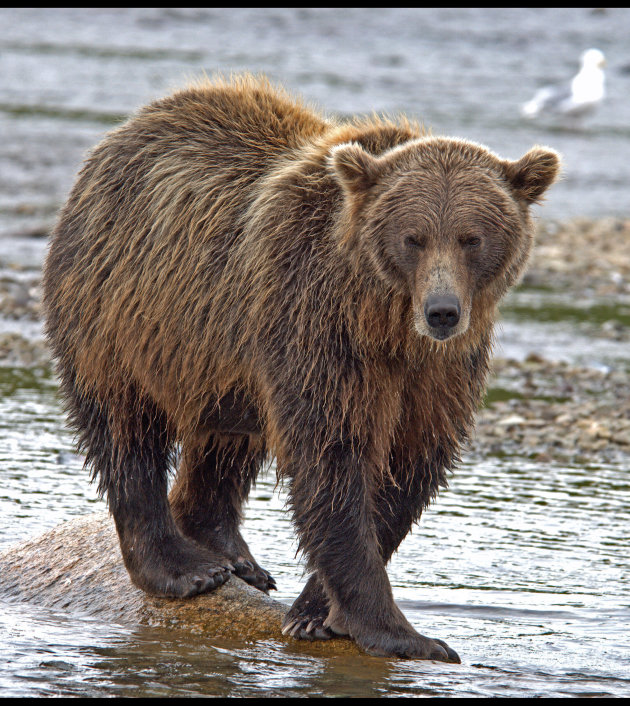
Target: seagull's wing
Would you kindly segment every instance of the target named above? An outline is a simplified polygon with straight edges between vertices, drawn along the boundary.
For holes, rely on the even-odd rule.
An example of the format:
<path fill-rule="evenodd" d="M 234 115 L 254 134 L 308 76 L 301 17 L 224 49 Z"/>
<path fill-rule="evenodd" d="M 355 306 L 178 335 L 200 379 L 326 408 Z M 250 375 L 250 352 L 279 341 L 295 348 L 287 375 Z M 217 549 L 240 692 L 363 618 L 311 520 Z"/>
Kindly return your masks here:
<path fill-rule="evenodd" d="M 542 88 L 535 94 L 533 98 L 522 106 L 522 113 L 528 117 L 535 117 L 542 112 L 558 110 L 564 102 L 571 99 L 572 93 L 570 84 L 561 86 L 546 86 Z"/>

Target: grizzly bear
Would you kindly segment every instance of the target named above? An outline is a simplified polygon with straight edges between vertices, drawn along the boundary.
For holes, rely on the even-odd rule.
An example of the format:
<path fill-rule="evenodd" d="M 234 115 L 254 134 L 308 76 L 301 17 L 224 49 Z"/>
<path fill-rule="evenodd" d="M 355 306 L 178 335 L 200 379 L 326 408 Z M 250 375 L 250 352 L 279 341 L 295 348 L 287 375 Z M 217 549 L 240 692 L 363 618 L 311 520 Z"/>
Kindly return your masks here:
<path fill-rule="evenodd" d="M 203 81 L 147 106 L 107 136 L 88 156 L 54 230 L 44 273 L 46 324 L 72 426 L 115 521 L 125 565 L 135 585 L 157 596 L 183 597 L 212 590 L 234 574 L 264 591 L 275 588 L 273 577 L 256 563 L 239 531 L 242 506 L 262 464 L 275 457 L 280 478 L 286 481 L 293 520 L 311 577 L 285 618 L 284 633 L 303 640 L 347 634 L 369 653 L 459 662 L 457 655 L 445 642 L 418 634 L 395 604 L 385 566 L 459 458 L 484 390 L 497 303 L 522 272 L 533 240 L 529 206 L 539 200 L 558 173 L 558 155 L 538 146 L 516 161 L 504 160 L 481 145 L 459 139 L 430 136 L 408 119 L 371 118 L 348 121 L 324 117 L 261 78 Z M 168 494 L 168 471 L 178 462 L 177 476 Z"/>

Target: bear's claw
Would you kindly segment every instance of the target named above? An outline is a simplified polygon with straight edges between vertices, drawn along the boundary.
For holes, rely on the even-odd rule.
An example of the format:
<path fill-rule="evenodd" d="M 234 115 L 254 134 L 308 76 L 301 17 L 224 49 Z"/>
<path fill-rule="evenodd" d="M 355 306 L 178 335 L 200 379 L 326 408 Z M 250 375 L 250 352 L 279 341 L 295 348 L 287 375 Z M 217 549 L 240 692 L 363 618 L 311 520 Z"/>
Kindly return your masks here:
<path fill-rule="evenodd" d="M 188 577 L 184 576 L 180 577 L 177 581 L 173 582 L 171 589 L 174 593 L 178 593 L 183 597 L 189 597 L 210 591 L 222 585 L 230 578 L 231 572 L 228 566 L 217 567 L 209 568 L 206 573 L 198 572 L 189 579 L 188 589 L 185 585 Z M 182 588 L 176 588 L 178 583 Z"/>
<path fill-rule="evenodd" d="M 313 640 L 328 640 L 336 635 L 331 630 L 323 626 L 323 619 L 320 617 L 310 620 L 308 616 L 302 616 L 283 624 L 282 633 L 296 639 Z"/>
<path fill-rule="evenodd" d="M 252 561 L 238 557 L 240 558 L 233 562 L 234 566 L 233 573 L 237 576 L 251 585 L 266 593 L 272 590 L 277 590 L 275 579 L 267 571 L 256 565 Z"/>

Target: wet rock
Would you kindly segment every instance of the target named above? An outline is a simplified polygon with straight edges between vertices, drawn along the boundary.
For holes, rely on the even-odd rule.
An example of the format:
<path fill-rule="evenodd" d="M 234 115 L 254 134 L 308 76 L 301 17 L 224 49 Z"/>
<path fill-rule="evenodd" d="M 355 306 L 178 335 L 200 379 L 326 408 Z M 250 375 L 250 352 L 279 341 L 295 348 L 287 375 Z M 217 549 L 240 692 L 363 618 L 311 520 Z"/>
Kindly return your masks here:
<path fill-rule="evenodd" d="M 34 321 L 39 319 L 42 313 L 41 308 L 41 294 L 39 278 L 32 277 L 24 278 L 10 277 L 6 275 L 0 278 L 0 316 L 14 320 L 19 319 L 28 319 Z"/>
<path fill-rule="evenodd" d="M 113 521 L 107 513 L 97 513 L 64 523 L 40 536 L 9 548 L 0 554 L 0 596 L 3 600 L 35 602 L 39 605 L 98 617 L 102 620 L 131 625 L 144 624 L 180 629 L 206 635 L 250 640 L 271 639 L 290 643 L 301 651 L 328 654 L 349 653 L 358 654 L 359 650 L 351 640 L 345 639 L 311 642 L 298 641 L 281 635 L 281 622 L 289 606 L 273 599 L 233 575 L 221 588 L 191 599 L 163 599 L 149 596 L 132 584 L 123 563 Z"/>
<path fill-rule="evenodd" d="M 545 286 L 566 292 L 574 292 L 579 295 L 588 289 L 601 296 L 630 293 L 630 219 L 608 218 L 599 220 L 577 219 L 563 223 L 540 223 L 528 270 L 524 278 L 525 283 L 534 286 Z"/>
<path fill-rule="evenodd" d="M 505 417 L 500 418 L 496 423 L 500 426 L 510 426 L 521 425 L 525 423 L 526 419 L 522 416 L 516 414 L 512 414 L 512 415 Z"/>
<path fill-rule="evenodd" d="M 611 439 L 614 443 L 622 446 L 626 446 L 630 447 L 630 431 L 626 430 L 621 431 L 617 431 L 613 433 Z"/>
<path fill-rule="evenodd" d="M 505 390 L 513 389 L 526 397 L 516 396 L 508 402 L 489 404 L 482 409 L 478 417 L 475 434 L 470 446 L 470 453 L 481 457 L 489 453 L 530 455 L 535 451 L 543 458 L 574 462 L 586 458 L 596 462 L 627 462 L 630 450 L 630 376 L 626 371 L 618 370 L 605 372 L 570 365 L 564 362 L 548 361 L 537 355 L 531 355 L 523 362 L 501 359 L 495 360 L 490 385 Z"/>

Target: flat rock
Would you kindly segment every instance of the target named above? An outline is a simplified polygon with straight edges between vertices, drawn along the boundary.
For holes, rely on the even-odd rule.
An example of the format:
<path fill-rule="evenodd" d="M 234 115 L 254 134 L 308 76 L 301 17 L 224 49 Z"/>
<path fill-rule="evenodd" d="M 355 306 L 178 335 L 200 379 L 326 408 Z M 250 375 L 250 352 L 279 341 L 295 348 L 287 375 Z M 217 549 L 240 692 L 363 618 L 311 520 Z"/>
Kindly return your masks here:
<path fill-rule="evenodd" d="M 321 654 L 360 653 L 355 644 L 347 639 L 308 642 L 285 637 L 281 632 L 281 624 L 288 606 L 270 597 L 234 576 L 222 586 L 212 592 L 188 599 L 168 599 L 149 596 L 133 585 L 124 566 L 112 518 L 106 513 L 97 513 L 66 522 L 40 536 L 13 546 L 0 553 L 0 598 L 4 600 L 32 602 L 38 605 L 98 617 L 104 621 L 121 624 L 172 627 L 206 635 L 251 641 L 269 639 L 290 643 L 298 649 Z"/>

